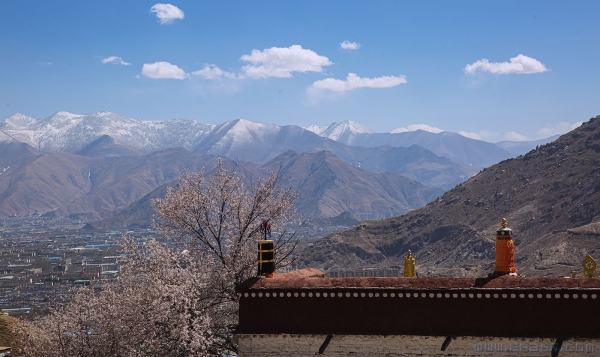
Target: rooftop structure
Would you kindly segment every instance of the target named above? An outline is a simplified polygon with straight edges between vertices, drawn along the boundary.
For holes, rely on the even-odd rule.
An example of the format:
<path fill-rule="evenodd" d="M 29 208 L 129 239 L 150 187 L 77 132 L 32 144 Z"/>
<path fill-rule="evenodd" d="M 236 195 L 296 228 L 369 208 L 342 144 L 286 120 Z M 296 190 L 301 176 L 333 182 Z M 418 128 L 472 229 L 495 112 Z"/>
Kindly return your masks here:
<path fill-rule="evenodd" d="M 246 333 L 401 334 L 452 336 L 560 337 L 600 337 L 600 279 L 579 278 L 575 279 L 555 278 L 515 278 L 508 276 L 481 278 L 322 278 L 313 272 L 314 277 L 280 274 L 274 279 L 258 278 L 250 280 L 238 288 L 240 295 L 240 320 L 238 332 Z M 264 319 L 265 306 L 269 307 L 268 324 Z"/>
<path fill-rule="evenodd" d="M 592 264 L 588 258 L 584 261 L 584 278 L 527 278 L 516 275 L 512 234 L 503 220 L 503 226 L 497 233 L 499 255 L 494 272 L 484 278 L 414 277 L 414 256 L 409 253 L 406 258 L 405 277 L 379 278 L 354 277 L 350 278 L 326 278 L 324 273 L 316 269 L 306 269 L 289 273 L 277 274 L 272 278 L 258 277 L 248 280 L 236 288 L 240 298 L 239 326 L 236 333 L 240 357 L 289 355 L 304 356 L 319 354 L 334 356 L 364 355 L 373 356 L 559 356 L 600 355 L 600 279 L 586 277 L 595 275 L 591 272 Z"/>

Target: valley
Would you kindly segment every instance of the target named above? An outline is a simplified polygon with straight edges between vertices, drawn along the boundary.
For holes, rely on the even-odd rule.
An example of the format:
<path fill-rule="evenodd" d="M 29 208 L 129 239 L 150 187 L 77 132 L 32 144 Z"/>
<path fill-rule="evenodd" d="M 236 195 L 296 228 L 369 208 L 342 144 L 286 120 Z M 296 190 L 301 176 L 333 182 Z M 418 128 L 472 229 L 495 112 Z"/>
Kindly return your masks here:
<path fill-rule="evenodd" d="M 14 116 L 0 123 L 4 139 L 0 143 L 0 217 L 7 219 L 35 215 L 46 221 L 59 221 L 81 216 L 89 227 L 100 232 L 152 229 L 152 199 L 162 197 L 184 172 L 211 171 L 219 157 L 247 180 L 275 171 L 279 173 L 279 184 L 299 191 L 295 205 L 299 220 L 292 224 L 302 239 L 299 266 L 313 266 L 329 271 L 340 271 L 368 266 L 378 269 L 401 269 L 401 258 L 409 248 L 418 258 L 421 274 L 467 276 L 484 274 L 491 264 L 493 235 L 500 218 L 506 217 L 516 233 L 522 273 L 537 275 L 556 275 L 575 268 L 581 254 L 595 253 L 594 239 L 597 216 L 594 198 L 597 191 L 596 148 L 598 120 L 594 120 L 550 143 L 543 141 L 493 144 L 471 139 L 452 133 L 409 132 L 390 134 L 375 133 L 357 123 L 347 122 L 323 128 L 270 125 L 239 120 L 213 126 L 187 120 L 187 130 L 170 132 L 170 123 L 148 123 L 105 112 L 87 115 L 76 115 L 60 112 L 43 120 Z M 67 130 L 49 146 L 47 133 L 65 124 Z M 135 135 L 126 135 L 123 128 L 134 129 Z M 168 142 L 183 147 L 166 147 Z M 532 151 L 514 156 L 531 147 Z"/>

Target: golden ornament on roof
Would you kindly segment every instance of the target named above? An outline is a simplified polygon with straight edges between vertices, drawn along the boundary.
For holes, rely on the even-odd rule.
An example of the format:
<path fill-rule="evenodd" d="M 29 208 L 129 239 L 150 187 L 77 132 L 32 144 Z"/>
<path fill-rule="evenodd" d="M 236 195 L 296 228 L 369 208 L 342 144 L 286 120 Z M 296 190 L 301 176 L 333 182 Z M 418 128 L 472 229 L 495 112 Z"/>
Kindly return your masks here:
<path fill-rule="evenodd" d="M 407 255 L 403 258 L 405 259 L 404 268 L 404 277 L 416 277 L 415 259 L 410 250 L 408 250 Z"/>
<path fill-rule="evenodd" d="M 582 263 L 583 271 L 583 277 L 598 277 L 598 272 L 597 274 L 596 267 L 597 265 L 595 260 L 588 254 L 584 259 Z"/>

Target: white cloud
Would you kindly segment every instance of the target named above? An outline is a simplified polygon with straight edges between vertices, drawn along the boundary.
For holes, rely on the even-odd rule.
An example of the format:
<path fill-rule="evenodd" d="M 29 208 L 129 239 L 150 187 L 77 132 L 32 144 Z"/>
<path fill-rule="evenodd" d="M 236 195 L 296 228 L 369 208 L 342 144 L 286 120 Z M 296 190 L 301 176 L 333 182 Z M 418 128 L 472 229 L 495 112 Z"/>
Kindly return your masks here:
<path fill-rule="evenodd" d="M 292 72 L 323 72 L 323 67 L 333 64 L 327 57 L 319 55 L 312 50 L 304 49 L 299 45 L 293 45 L 285 48 L 273 47 L 261 51 L 256 49 L 252 51 L 250 55 L 243 55 L 240 60 L 251 63 L 242 68 L 247 77 L 256 78 L 266 78 L 270 77 L 287 78 L 292 77 Z"/>
<path fill-rule="evenodd" d="M 487 72 L 495 74 L 511 74 L 515 73 L 520 74 L 526 74 L 539 73 L 548 71 L 544 64 L 533 58 L 520 54 L 519 55 L 510 59 L 510 62 L 489 62 L 489 60 L 484 58 L 473 63 L 465 66 L 464 71 L 467 74 L 473 74 L 478 71 Z"/>
<path fill-rule="evenodd" d="M 195 71 L 190 74 L 199 76 L 205 79 L 212 80 L 214 79 L 221 80 L 222 77 L 231 78 L 236 78 L 235 73 L 224 71 L 216 65 L 212 64 L 207 64 L 202 70 Z"/>
<path fill-rule="evenodd" d="M 498 134 L 494 133 L 488 131 L 482 130 L 478 132 L 475 132 L 459 131 L 458 135 L 459 134 L 466 137 L 477 140 L 486 140 L 486 141 L 493 138 Z"/>
<path fill-rule="evenodd" d="M 512 141 L 527 141 L 547 138 L 557 134 L 564 134 L 576 128 L 582 124 L 582 122 L 571 123 L 567 122 L 560 122 L 555 124 L 549 125 L 540 129 L 534 134 L 528 136 L 514 131 L 509 131 L 502 135 L 498 133 L 484 130 L 477 132 L 460 131 L 459 134 L 469 138 L 491 142 L 498 142 L 501 136 L 503 140 Z"/>
<path fill-rule="evenodd" d="M 360 48 L 361 46 L 361 44 L 356 42 L 342 41 L 344 42 L 340 43 L 340 47 L 341 49 L 350 50 L 356 50 Z"/>
<path fill-rule="evenodd" d="M 175 6 L 171 4 L 166 4 L 158 3 L 151 7 L 150 11 L 155 14 L 161 24 L 172 24 L 175 20 L 184 18 L 184 14 L 182 10 Z"/>
<path fill-rule="evenodd" d="M 510 132 L 506 132 L 504 135 L 505 140 L 512 141 L 527 141 L 528 139 L 526 136 L 519 133 L 512 131 L 508 131 Z"/>
<path fill-rule="evenodd" d="M 186 78 L 188 75 L 184 70 L 175 65 L 162 61 L 163 62 L 148 63 L 144 64 L 142 70 L 142 75 L 150 78 L 157 79 L 177 79 L 181 80 Z"/>
<path fill-rule="evenodd" d="M 43 67 L 47 67 L 52 65 L 55 63 L 51 62 L 39 62 L 38 64 Z"/>
<path fill-rule="evenodd" d="M 568 123 L 570 122 L 560 122 L 555 124 L 547 126 L 538 130 L 537 133 L 537 137 L 541 139 L 542 138 L 546 138 L 558 134 L 563 134 L 568 132 L 580 126 L 583 122 Z"/>
<path fill-rule="evenodd" d="M 468 138 L 474 139 L 477 140 L 482 140 L 482 138 L 480 134 L 479 133 L 463 131 L 459 131 L 458 135 L 459 134 Z"/>
<path fill-rule="evenodd" d="M 112 56 L 102 59 L 102 63 L 105 64 L 110 64 L 108 63 L 122 65 L 128 66 L 132 64 L 124 61 L 123 61 L 121 57 L 115 56 Z"/>
<path fill-rule="evenodd" d="M 418 130 L 422 130 L 427 131 L 433 133 L 440 133 L 444 131 L 445 130 L 425 124 L 413 124 L 405 127 L 402 127 L 392 130 L 391 133 L 397 133 L 410 132 Z"/>
<path fill-rule="evenodd" d="M 404 75 L 398 76 L 384 76 L 373 78 L 364 78 L 360 77 L 354 73 L 349 73 L 345 80 L 336 79 L 332 78 L 328 78 L 314 82 L 308 89 L 308 92 L 312 92 L 320 90 L 327 90 L 335 92 L 344 92 L 360 88 L 388 88 L 397 86 L 401 84 L 407 83 L 406 77 Z"/>

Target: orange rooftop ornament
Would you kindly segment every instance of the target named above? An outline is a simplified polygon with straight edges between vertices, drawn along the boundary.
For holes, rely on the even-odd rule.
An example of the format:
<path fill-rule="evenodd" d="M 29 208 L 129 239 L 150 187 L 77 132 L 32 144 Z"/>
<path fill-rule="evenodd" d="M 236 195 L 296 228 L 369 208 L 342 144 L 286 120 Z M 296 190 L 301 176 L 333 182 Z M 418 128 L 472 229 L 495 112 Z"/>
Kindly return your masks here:
<path fill-rule="evenodd" d="M 507 222 L 504 217 L 502 220 L 502 227 L 497 232 L 495 249 L 496 259 L 494 274 L 501 275 L 505 274 L 516 275 L 517 271 L 514 260 L 514 243 L 512 237 L 512 230 L 507 227 Z"/>

